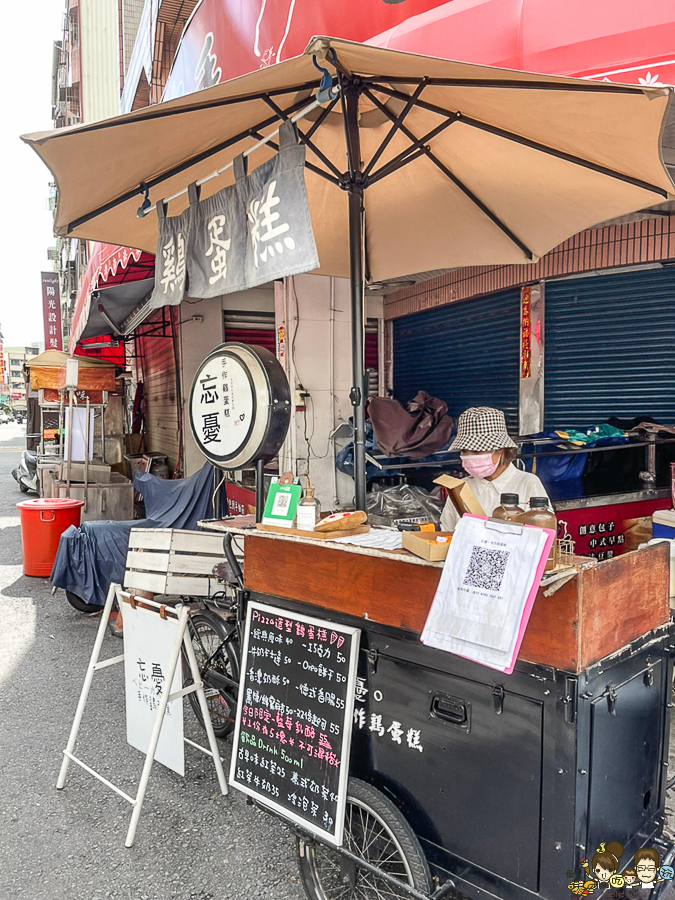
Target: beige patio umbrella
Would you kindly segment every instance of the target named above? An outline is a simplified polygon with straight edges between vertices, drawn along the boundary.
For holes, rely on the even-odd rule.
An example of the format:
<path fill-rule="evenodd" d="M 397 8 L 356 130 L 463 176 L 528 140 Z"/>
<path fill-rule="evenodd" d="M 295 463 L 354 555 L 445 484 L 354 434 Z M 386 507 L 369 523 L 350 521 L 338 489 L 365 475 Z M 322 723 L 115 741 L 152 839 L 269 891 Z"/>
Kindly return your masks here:
<path fill-rule="evenodd" d="M 378 281 L 430 270 L 472 265 L 521 263 L 535 260 L 569 236 L 591 226 L 671 198 L 674 188 L 663 161 L 661 136 L 668 119 L 672 88 L 621 85 L 523 73 L 419 56 L 318 36 L 301 56 L 191 95 L 105 121 L 24 137 L 52 171 L 58 187 L 56 234 L 83 237 L 155 252 L 157 216 L 136 217 L 144 185 L 152 203 L 169 198 L 168 215 L 176 215 L 187 206 L 186 185 L 209 176 L 277 130 L 281 119 L 297 116 L 300 138 L 307 145 L 306 184 L 322 274 L 351 277 L 356 500 L 363 509 L 365 501 L 363 362 L 363 276 Z M 234 180 L 229 168 L 201 186 L 202 200 Z M 251 151 L 249 170 L 270 157 L 276 148 L 274 140 Z M 321 75 L 316 66 L 326 69 L 318 102 L 316 98 Z"/>

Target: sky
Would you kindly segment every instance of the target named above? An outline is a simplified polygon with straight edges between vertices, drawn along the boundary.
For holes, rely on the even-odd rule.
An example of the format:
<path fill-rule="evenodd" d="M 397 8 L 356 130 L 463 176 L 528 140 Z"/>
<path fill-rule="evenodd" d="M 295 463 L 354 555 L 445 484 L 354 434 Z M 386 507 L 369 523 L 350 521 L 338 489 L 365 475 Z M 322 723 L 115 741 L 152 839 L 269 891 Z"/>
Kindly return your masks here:
<path fill-rule="evenodd" d="M 53 270 L 53 264 L 47 259 L 47 249 L 55 244 L 52 229 L 52 215 L 48 208 L 50 173 L 34 152 L 19 140 L 20 134 L 52 129 L 51 100 L 52 53 L 54 40 L 59 40 L 66 0 L 31 0 L 31 3 L 10 3 L 5 6 L 5 34 L 9 36 L 4 45 L 5 71 L 4 112 L 0 126 L 0 159 L 2 167 L 2 217 L 0 225 L 0 327 L 6 347 L 44 341 L 40 272 Z"/>

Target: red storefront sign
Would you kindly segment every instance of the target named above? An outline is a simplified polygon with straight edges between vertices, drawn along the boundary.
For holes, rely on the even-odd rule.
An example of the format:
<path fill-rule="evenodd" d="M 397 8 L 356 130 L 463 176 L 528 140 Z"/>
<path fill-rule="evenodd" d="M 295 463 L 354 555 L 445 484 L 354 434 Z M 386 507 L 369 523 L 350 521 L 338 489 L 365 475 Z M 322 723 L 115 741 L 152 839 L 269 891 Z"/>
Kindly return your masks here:
<path fill-rule="evenodd" d="M 653 86 L 675 84 L 675 17 L 672 4 L 665 1 L 645 4 L 636 3 L 632 0 L 549 0 L 472 0 L 448 3 L 423 14 L 410 15 L 400 25 L 372 38 L 368 43 L 409 52 L 546 74 L 570 75 L 598 80 Z"/>
<path fill-rule="evenodd" d="M 593 557 L 601 561 L 620 555 L 630 549 L 636 549 L 630 541 L 630 529 L 635 520 L 651 516 L 655 510 L 670 508 L 670 497 L 665 499 L 622 503 L 610 505 L 561 511 L 557 513 L 559 537 L 570 536 L 574 542 L 576 555 Z"/>
<path fill-rule="evenodd" d="M 41 272 L 42 290 L 45 351 L 52 349 L 63 350 L 59 281 L 58 274 L 54 272 Z"/>
<path fill-rule="evenodd" d="M 336 3 L 323 0 L 262 0 L 258 4 L 236 0 L 205 0 L 197 6 L 182 37 L 162 99 L 169 100 L 213 85 L 300 54 L 314 35 L 327 35 L 363 42 L 373 35 L 397 25 L 410 17 L 443 5 L 446 0 L 367 0 L 361 3 Z"/>
<path fill-rule="evenodd" d="M 254 489 L 245 487 L 239 484 L 227 481 L 225 485 L 229 516 L 240 515 L 255 515 L 256 494 Z"/>

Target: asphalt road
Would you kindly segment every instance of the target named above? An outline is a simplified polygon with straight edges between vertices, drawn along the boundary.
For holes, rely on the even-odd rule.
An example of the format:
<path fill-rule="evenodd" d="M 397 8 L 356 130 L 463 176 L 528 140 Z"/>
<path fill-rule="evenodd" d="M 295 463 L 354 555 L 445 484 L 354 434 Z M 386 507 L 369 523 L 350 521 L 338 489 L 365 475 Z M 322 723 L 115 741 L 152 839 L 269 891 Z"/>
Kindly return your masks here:
<path fill-rule="evenodd" d="M 11 476 L 24 444 L 25 427 L 0 424 L 0 900 L 259 900 L 297 900 L 306 896 L 299 882 L 294 840 L 278 821 L 247 805 L 245 796 L 235 791 L 222 798 L 210 759 L 188 748 L 184 780 L 156 763 L 152 773 L 133 849 L 123 847 L 131 809 L 124 800 L 72 764 L 64 791 L 56 791 L 55 784 L 99 620 L 73 611 L 60 590 L 53 596 L 47 579 L 24 577 L 17 502 L 25 498 Z M 126 744 L 122 666 L 115 666 L 96 673 L 76 752 L 129 795 L 135 795 L 144 757 Z M 204 744 L 204 735 L 186 708 L 186 736 Z M 106 636 L 102 656 L 119 654 L 122 642 Z M 223 756 L 229 761 L 230 743 L 222 742 Z"/>

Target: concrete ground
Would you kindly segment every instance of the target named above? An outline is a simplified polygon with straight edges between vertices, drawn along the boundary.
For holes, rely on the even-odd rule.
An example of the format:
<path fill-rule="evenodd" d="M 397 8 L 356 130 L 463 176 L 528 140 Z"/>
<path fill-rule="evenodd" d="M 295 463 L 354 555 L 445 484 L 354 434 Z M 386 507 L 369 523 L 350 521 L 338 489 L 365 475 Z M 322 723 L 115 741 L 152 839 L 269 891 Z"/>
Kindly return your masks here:
<path fill-rule="evenodd" d="M 0 900 L 256 900 L 298 900 L 305 896 L 299 880 L 294 840 L 279 822 L 252 808 L 238 791 L 221 797 L 211 761 L 195 750 L 186 749 L 186 775 L 183 779 L 159 765 L 154 766 L 133 849 L 124 848 L 131 807 L 126 802 L 73 764 L 64 791 L 56 791 L 55 784 L 99 620 L 73 611 L 60 590 L 53 596 L 48 580 L 23 576 L 19 518 L 15 503 L 34 495 L 22 495 L 10 474 L 25 443 L 25 427 L 5 424 L 0 426 Z M 96 674 L 77 748 L 78 755 L 129 794 L 134 796 L 144 757 L 126 744 L 122 666 L 113 666 Z M 205 736 L 186 709 L 186 736 L 204 744 Z M 121 641 L 110 636 L 104 641 L 103 657 L 120 653 Z M 231 743 L 222 745 L 227 770 Z"/>

